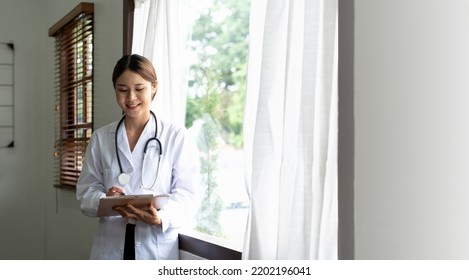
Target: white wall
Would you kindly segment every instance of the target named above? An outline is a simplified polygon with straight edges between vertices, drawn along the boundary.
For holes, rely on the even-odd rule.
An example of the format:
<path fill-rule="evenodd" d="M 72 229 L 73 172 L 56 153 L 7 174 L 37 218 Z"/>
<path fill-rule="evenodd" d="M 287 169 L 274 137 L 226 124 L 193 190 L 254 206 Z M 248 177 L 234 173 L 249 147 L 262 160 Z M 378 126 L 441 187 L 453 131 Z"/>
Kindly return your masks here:
<path fill-rule="evenodd" d="M 85 217 L 81 213 L 73 191 L 53 188 L 53 184 L 54 104 L 54 39 L 48 36 L 48 29 L 81 1 L 74 0 L 3 0 L 0 4 L 0 42 L 13 42 L 15 46 L 15 149 L 0 148 L 0 220 L 2 224 L 0 235 L 0 259 L 88 259 L 91 241 L 97 220 Z M 119 112 L 112 89 L 111 76 L 113 66 L 122 53 L 122 1 L 110 0 L 95 0 L 95 9 L 95 127 L 99 127 L 118 118 Z"/>
<path fill-rule="evenodd" d="M 36 121 L 42 112 L 42 106 L 37 106 L 41 101 L 44 92 L 43 83 L 44 75 L 42 67 L 45 48 L 45 36 L 41 36 L 41 15 L 34 12 L 43 9 L 38 1 L 2 1 L 0 9 L 0 42 L 11 42 L 15 44 L 15 70 L 14 74 L 15 84 L 14 110 L 15 114 L 15 148 L 0 148 L 0 220 L 2 224 L 0 232 L 0 258 L 20 258 L 43 258 L 45 247 L 44 241 L 45 235 L 45 199 L 44 186 L 39 169 L 42 163 L 40 159 L 41 150 L 36 143 L 41 143 L 44 137 Z"/>
<path fill-rule="evenodd" d="M 354 76 L 355 148 L 354 154 L 355 162 L 355 258 L 360 259 L 469 259 L 469 38 L 469 0 L 355 0 Z"/>

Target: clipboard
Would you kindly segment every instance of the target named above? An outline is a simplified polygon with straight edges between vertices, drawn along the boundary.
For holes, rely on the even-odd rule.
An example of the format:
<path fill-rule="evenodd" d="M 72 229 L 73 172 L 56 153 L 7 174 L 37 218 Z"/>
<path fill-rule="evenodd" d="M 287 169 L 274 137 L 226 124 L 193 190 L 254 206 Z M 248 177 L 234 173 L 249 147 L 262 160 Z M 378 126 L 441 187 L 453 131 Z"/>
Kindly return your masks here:
<path fill-rule="evenodd" d="M 124 205 L 130 204 L 137 208 L 141 208 L 146 207 L 150 202 L 154 205 L 156 209 L 161 209 L 169 200 L 171 196 L 170 194 L 162 194 L 158 195 L 148 194 L 144 194 L 140 195 L 131 195 L 113 196 L 105 197 L 100 199 L 97 214 L 98 217 L 115 216 L 121 215 L 113 209 L 114 207 Z"/>

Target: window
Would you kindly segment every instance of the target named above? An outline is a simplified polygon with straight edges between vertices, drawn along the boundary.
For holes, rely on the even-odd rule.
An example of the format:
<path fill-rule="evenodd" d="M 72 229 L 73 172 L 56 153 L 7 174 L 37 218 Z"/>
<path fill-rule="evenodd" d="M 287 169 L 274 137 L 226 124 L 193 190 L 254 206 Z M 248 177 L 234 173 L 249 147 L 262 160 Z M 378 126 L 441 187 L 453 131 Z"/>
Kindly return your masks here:
<path fill-rule="evenodd" d="M 248 51 L 249 0 L 212 0 L 202 2 L 192 3 L 191 12 L 195 17 L 192 27 L 192 35 L 189 41 L 190 63 L 186 112 L 186 126 L 189 130 L 194 128 L 199 130 L 197 145 L 199 150 L 201 181 L 203 192 L 201 206 L 198 212 L 195 230 L 224 240 L 241 250 L 245 232 L 248 210 L 248 200 L 244 183 L 243 144 L 243 118 L 247 55 Z"/>
<path fill-rule="evenodd" d="M 148 30 L 145 22 L 150 10 L 150 0 L 134 0 L 124 0 L 124 51 L 137 50 L 142 46 L 155 46 L 147 53 L 162 52 L 168 49 L 188 49 L 188 55 L 178 53 L 181 58 L 182 68 L 190 67 L 186 79 L 187 89 L 185 124 L 191 135 L 195 135 L 199 158 L 201 183 L 203 190 L 201 205 L 194 230 L 208 238 L 210 242 L 223 240 L 222 244 L 238 250 L 242 249 L 248 211 L 248 199 L 244 183 L 243 144 L 243 137 L 242 133 L 248 40 L 250 0 L 230 0 L 178 1 L 177 14 L 167 14 L 176 11 L 167 8 L 165 13 L 164 9 L 158 6 L 160 18 L 155 22 L 164 22 L 158 34 L 140 34 Z M 190 36 L 174 35 L 183 30 L 187 30 L 185 26 L 174 27 L 171 23 L 180 19 L 189 20 Z M 181 39 L 179 43 L 185 46 L 169 45 L 173 37 L 184 38 L 190 37 L 187 41 Z M 141 43 L 142 38 L 157 37 L 159 41 Z M 134 25 L 132 35 L 128 32 L 130 23 Z M 148 27 L 158 29 L 154 23 Z M 132 41 L 125 35 L 133 36 Z M 172 20 L 164 23 L 170 16 Z M 163 39 L 166 44 L 161 46 Z M 158 53 L 160 57 L 166 54 Z M 163 109 L 169 106 L 164 104 Z"/>
<path fill-rule="evenodd" d="M 75 187 L 80 173 L 87 145 L 91 136 L 93 128 L 93 113 L 92 109 L 93 99 L 93 15 L 94 5 L 90 3 L 81 3 L 57 23 L 49 29 L 49 36 L 55 37 L 56 97 L 55 109 L 56 113 L 56 137 L 54 156 L 57 160 L 56 186 Z"/>

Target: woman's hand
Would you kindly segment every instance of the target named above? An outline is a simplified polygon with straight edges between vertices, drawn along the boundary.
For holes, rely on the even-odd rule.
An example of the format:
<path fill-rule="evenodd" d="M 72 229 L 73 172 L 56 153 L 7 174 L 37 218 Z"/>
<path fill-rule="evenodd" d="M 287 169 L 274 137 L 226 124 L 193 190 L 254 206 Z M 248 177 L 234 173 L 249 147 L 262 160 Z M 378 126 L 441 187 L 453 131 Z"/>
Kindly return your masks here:
<path fill-rule="evenodd" d="M 161 225 L 161 220 L 158 215 L 157 209 L 151 204 L 147 205 L 147 207 L 143 208 L 137 208 L 129 204 L 128 205 L 120 206 L 115 207 L 114 210 L 118 212 L 122 217 L 127 218 L 132 218 L 146 223 L 152 225 Z"/>
<path fill-rule="evenodd" d="M 114 187 L 109 188 L 107 192 L 106 191 L 106 196 L 118 196 L 125 195 L 124 188 L 116 186 L 112 186 Z"/>

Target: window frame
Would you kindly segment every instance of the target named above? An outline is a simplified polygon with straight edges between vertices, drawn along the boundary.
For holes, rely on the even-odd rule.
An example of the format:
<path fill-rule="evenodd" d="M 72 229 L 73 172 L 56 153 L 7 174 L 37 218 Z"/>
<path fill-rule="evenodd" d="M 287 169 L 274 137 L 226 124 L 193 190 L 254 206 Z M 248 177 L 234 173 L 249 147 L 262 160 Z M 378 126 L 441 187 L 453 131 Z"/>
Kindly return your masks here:
<path fill-rule="evenodd" d="M 49 29 L 49 37 L 55 37 L 55 59 L 56 97 L 55 110 L 56 114 L 54 156 L 57 161 L 56 166 L 55 187 L 75 187 L 82 168 L 84 157 L 93 129 L 93 68 L 94 7 L 93 3 L 82 2 Z"/>
<path fill-rule="evenodd" d="M 135 4 L 134 0 L 123 0 L 123 53 L 124 55 L 128 55 L 132 54 L 132 46 L 133 30 L 134 12 L 135 8 Z"/>

